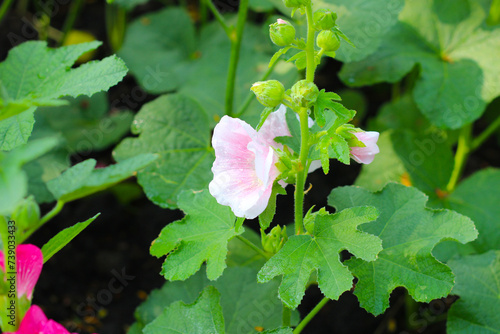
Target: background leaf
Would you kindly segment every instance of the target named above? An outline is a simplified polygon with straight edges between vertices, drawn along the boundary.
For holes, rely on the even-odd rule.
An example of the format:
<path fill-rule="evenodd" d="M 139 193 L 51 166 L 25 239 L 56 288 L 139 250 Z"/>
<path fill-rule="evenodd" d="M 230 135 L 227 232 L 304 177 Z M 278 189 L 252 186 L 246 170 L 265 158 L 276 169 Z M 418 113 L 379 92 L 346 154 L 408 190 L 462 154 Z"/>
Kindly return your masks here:
<path fill-rule="evenodd" d="M 424 0 L 422 1 L 408 1 L 399 16 L 399 22 L 389 32 L 377 51 L 363 61 L 344 65 L 340 73 L 342 80 L 348 84 L 357 86 L 368 85 L 383 81 L 392 83 L 400 80 L 416 66 L 420 66 L 421 73 L 415 85 L 413 96 L 417 105 L 426 117 L 435 125 L 453 129 L 459 128 L 479 118 L 484 111 L 487 103 L 500 94 L 499 69 L 492 57 L 500 52 L 500 39 L 497 39 L 499 27 L 488 27 L 483 24 L 487 14 L 483 4 L 488 1 L 461 1 L 453 3 L 453 13 L 464 13 L 468 14 L 452 16 L 443 12 L 438 0 Z M 435 10 L 440 10 L 441 14 L 436 15 Z"/>
<path fill-rule="evenodd" d="M 180 8 L 168 8 L 157 13 L 144 15 L 132 23 L 128 29 L 123 46 L 119 53 L 141 85 L 146 91 L 157 94 L 173 91 L 181 92 L 196 100 L 209 116 L 209 121 L 212 127 L 224 113 L 225 90 L 230 52 L 230 40 L 217 22 L 207 24 L 196 37 L 194 25 L 186 11 Z M 260 26 L 247 21 L 241 47 L 239 64 L 236 75 L 234 103 L 235 113 L 249 95 L 251 84 L 262 79 L 268 68 L 268 63 L 275 50 L 268 37 L 268 31 L 263 31 Z M 269 79 L 279 80 L 286 86 L 291 86 L 299 76 L 292 64 L 282 62 L 277 65 Z M 254 98 L 242 118 L 253 125 L 257 125 L 262 107 Z M 233 17 L 228 17 L 229 24 L 233 22 Z M 178 28 L 171 29 L 172 25 Z"/>
<path fill-rule="evenodd" d="M 184 189 L 200 190 L 205 188 L 213 177 L 211 169 L 215 156 L 210 144 L 211 132 L 207 115 L 195 101 L 182 95 L 177 94 L 162 96 L 144 106 L 136 116 L 132 128 L 132 132 L 140 136 L 136 138 L 125 138 L 117 147 L 114 152 L 114 156 L 117 161 L 121 161 L 142 153 L 149 152 L 158 154 L 159 158 L 156 162 L 145 169 L 138 174 L 138 181 L 151 201 L 163 208 L 177 208 L 177 196 Z"/>
<path fill-rule="evenodd" d="M 448 313 L 447 328 L 447 333 L 452 334 L 470 334 L 474 333 L 489 334 L 498 333 L 500 328 L 500 315 L 498 311 L 500 308 L 500 251 L 491 251 L 481 255 L 473 255 L 450 261 L 449 264 L 456 276 L 456 284 L 451 293 L 460 295 L 460 299 L 453 304 Z"/>
<path fill-rule="evenodd" d="M 347 262 L 349 269 L 359 280 L 354 291 L 362 307 L 376 315 L 383 313 L 388 306 L 390 293 L 398 286 L 404 286 L 416 301 L 429 302 L 433 299 L 444 297 L 451 291 L 455 278 L 449 267 L 436 260 L 431 253 L 435 245 L 444 239 L 454 239 L 462 243 L 474 240 L 477 236 L 477 231 L 470 219 L 455 212 L 447 210 L 433 211 L 425 207 L 427 197 L 415 188 L 390 183 L 379 193 L 372 193 L 362 188 L 352 186 L 333 189 L 327 202 L 338 210 L 360 205 L 372 205 L 381 213 L 376 222 L 363 226 L 362 230 L 380 237 L 383 243 L 383 249 L 379 254 L 377 260 L 369 263 L 358 259 L 352 259 Z"/>
<path fill-rule="evenodd" d="M 137 308 L 135 315 L 137 322 L 137 326 L 141 329 L 160 315 L 165 307 L 176 301 L 182 301 L 186 303 L 192 303 L 207 285 L 213 285 L 221 294 L 220 302 L 225 320 L 225 328 L 227 333 L 255 334 L 259 332 L 255 328 L 261 327 L 265 329 L 275 328 L 281 325 L 281 315 L 282 305 L 277 294 L 279 283 L 277 279 L 264 284 L 256 282 L 257 269 L 246 267 L 226 268 L 223 276 L 214 282 L 209 281 L 203 273 L 199 271 L 184 282 L 166 282 L 161 289 L 153 290 L 147 300 Z M 297 325 L 299 317 L 298 312 L 292 312 L 292 325 Z"/>
<path fill-rule="evenodd" d="M 81 54 L 99 47 L 100 43 L 96 41 L 53 49 L 47 48 L 46 42 L 38 41 L 29 41 L 11 49 L 5 61 L 0 64 L 0 95 L 3 102 L 0 108 L 0 123 L 33 107 L 42 106 L 51 106 L 65 104 L 59 98 L 66 96 L 92 95 L 97 92 L 105 90 L 119 82 L 126 75 L 127 69 L 122 60 L 115 56 L 111 56 L 99 61 L 90 62 L 72 70 L 71 67 Z M 18 116 L 16 123 L 23 123 L 21 131 L 5 131 L 4 128 L 12 128 L 12 120 L 6 125 L 0 127 L 10 137 L 3 139 L 2 148 L 9 149 L 26 142 L 33 124 L 32 118 L 27 112 L 21 120 Z"/>
<path fill-rule="evenodd" d="M 221 307 L 219 303 L 220 295 L 216 288 L 208 285 L 203 291 L 199 298 L 193 304 L 187 305 L 182 302 L 176 302 L 171 305 L 157 318 L 143 329 L 143 334 L 203 334 L 207 333 L 220 334 L 224 334 L 224 320 Z"/>
<path fill-rule="evenodd" d="M 158 157 L 152 154 L 142 154 L 109 166 L 105 168 L 95 168 L 96 164 L 96 160 L 90 159 L 84 161 L 67 170 L 58 177 L 52 180 L 47 183 L 48 188 L 58 201 L 69 202 L 89 195 L 105 189 L 136 174 L 138 170 L 144 168 Z"/>
<path fill-rule="evenodd" d="M 202 191 L 183 191 L 179 196 L 179 207 L 187 214 L 184 219 L 174 222 L 166 226 L 151 246 L 151 254 L 157 257 L 167 255 L 162 272 L 167 280 L 184 280 L 198 271 L 203 262 L 207 261 L 207 276 L 210 280 L 214 280 L 221 276 L 226 266 L 225 260 L 228 252 L 227 244 L 229 240 L 243 232 L 243 228 L 235 229 L 236 218 L 229 207 L 218 204 L 216 200 L 206 189 Z"/>

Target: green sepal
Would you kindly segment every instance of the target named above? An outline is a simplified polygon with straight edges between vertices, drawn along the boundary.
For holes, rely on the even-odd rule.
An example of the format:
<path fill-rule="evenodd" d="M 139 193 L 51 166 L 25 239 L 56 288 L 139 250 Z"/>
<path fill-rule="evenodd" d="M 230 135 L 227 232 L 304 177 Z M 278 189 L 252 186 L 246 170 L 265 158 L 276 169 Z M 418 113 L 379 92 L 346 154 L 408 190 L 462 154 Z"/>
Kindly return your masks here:
<path fill-rule="evenodd" d="M 286 195 L 285 189 L 279 184 L 276 181 L 273 185 L 272 192 L 269 200 L 268 205 L 264 211 L 259 215 L 259 224 L 262 230 L 266 230 L 270 225 L 274 217 L 276 210 L 276 200 L 278 194 Z"/>
<path fill-rule="evenodd" d="M 301 70 L 305 68 L 306 66 L 307 56 L 305 51 L 300 51 L 289 59 L 288 58 L 287 62 L 291 62 L 295 61 L 295 64 L 298 70 Z"/>
<path fill-rule="evenodd" d="M 257 131 L 261 130 L 260 129 L 263 125 L 267 118 L 270 114 L 272 112 L 277 108 L 270 107 L 266 107 L 262 112 L 260 118 L 260 120 L 256 128 Z"/>
<path fill-rule="evenodd" d="M 285 53 L 293 47 L 291 46 L 286 46 L 286 47 L 279 49 L 272 57 L 270 61 L 268 66 L 269 68 L 273 66 L 275 62 L 279 59 L 279 57 L 285 54 L 287 54 Z"/>

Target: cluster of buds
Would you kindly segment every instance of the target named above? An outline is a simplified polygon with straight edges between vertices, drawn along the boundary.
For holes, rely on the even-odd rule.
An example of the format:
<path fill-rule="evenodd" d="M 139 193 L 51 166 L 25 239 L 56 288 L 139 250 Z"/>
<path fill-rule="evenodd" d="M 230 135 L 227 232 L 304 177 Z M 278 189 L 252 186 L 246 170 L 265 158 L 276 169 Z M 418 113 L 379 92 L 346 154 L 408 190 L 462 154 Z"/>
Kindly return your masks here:
<path fill-rule="evenodd" d="M 284 226 L 282 230 L 281 226 L 277 225 L 267 234 L 261 229 L 261 242 L 264 250 L 269 253 L 276 254 L 283 246 L 288 239 L 288 236 L 286 232 L 286 226 Z"/>
<path fill-rule="evenodd" d="M 316 42 L 317 46 L 326 52 L 330 52 L 335 51 L 340 47 L 340 39 L 338 35 L 334 30 L 336 24 L 337 14 L 327 9 L 320 9 L 313 14 L 314 21 L 314 28 L 321 32 L 317 35 Z"/>

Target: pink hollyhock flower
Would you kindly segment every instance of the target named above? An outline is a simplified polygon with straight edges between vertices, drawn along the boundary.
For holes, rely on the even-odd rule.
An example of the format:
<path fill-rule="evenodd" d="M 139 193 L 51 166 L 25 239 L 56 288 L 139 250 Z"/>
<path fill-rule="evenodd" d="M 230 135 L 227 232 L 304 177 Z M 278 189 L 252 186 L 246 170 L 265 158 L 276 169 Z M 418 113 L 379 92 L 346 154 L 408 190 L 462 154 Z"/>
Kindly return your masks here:
<path fill-rule="evenodd" d="M 351 147 L 351 153 L 350 151 L 352 157 L 356 162 L 366 164 L 370 164 L 374 159 L 375 154 L 379 153 L 379 149 L 376 143 L 379 137 L 379 132 L 370 131 L 368 132 L 357 132 L 353 133 L 357 138 L 360 141 L 366 146 L 364 147 Z"/>
<path fill-rule="evenodd" d="M 43 264 L 43 256 L 41 250 L 36 246 L 29 244 L 21 244 L 16 249 L 17 290 L 18 298 L 24 295 L 31 301 L 33 290 L 40 275 Z M 5 260 L 3 252 L 0 250 L 0 267 L 5 273 Z"/>
<path fill-rule="evenodd" d="M 52 320 L 48 320 L 44 313 L 37 305 L 32 305 L 22 320 L 19 329 L 15 332 L 8 332 L 4 334 L 77 334 L 75 333 L 71 333 L 65 328 L 60 324 Z"/>
<path fill-rule="evenodd" d="M 273 183 L 279 174 L 276 164 L 279 160 L 273 148 L 282 148 L 282 145 L 274 141 L 274 137 L 291 135 L 287 125 L 285 116 L 286 106 L 281 106 L 277 111 L 270 114 L 261 128 L 258 132 L 245 122 L 239 119 L 224 116 L 217 125 L 214 130 L 212 141 L 216 157 L 212 170 L 214 178 L 209 185 L 209 191 L 217 200 L 220 204 L 230 206 L 236 216 L 253 219 L 263 212 L 267 206 L 272 190 Z"/>

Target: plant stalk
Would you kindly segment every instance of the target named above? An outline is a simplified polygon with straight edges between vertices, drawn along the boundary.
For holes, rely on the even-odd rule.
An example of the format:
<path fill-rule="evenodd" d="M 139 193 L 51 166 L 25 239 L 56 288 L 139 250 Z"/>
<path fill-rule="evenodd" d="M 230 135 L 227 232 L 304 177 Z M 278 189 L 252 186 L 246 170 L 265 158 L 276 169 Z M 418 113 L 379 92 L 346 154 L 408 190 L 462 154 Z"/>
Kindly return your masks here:
<path fill-rule="evenodd" d="M 2 3 L 1 7 L 0 5 L 0 24 L 3 19 L 6 13 L 7 13 L 11 6 L 13 2 L 13 0 L 4 0 Z"/>
<path fill-rule="evenodd" d="M 235 30 L 232 31 L 230 35 L 231 45 L 231 52 L 228 73 L 227 80 L 225 106 L 225 111 L 226 115 L 233 116 L 234 91 L 235 87 L 235 83 L 237 68 L 239 60 L 240 51 L 244 28 L 246 21 L 248 10 L 248 4 L 249 0 L 241 0 L 239 5 L 238 14 L 237 24 Z"/>
<path fill-rule="evenodd" d="M 237 236 L 237 238 L 262 256 L 267 259 L 270 259 L 271 256 L 256 245 L 252 242 L 246 238 L 240 235 Z"/>
<path fill-rule="evenodd" d="M 307 161 L 309 150 L 309 143 L 308 112 L 308 108 L 301 108 L 299 115 L 300 119 L 301 135 L 301 143 L 299 159 L 301 164 L 301 167 L 297 174 L 296 180 L 295 195 L 295 234 L 299 235 L 304 232 L 303 219 L 304 191 L 306 175 L 307 175 Z"/>
<path fill-rule="evenodd" d="M 471 138 L 472 124 L 468 124 L 462 128 L 459 136 L 457 149 L 455 155 L 454 163 L 454 167 L 447 187 L 447 192 L 452 192 L 455 188 L 463 172 L 464 167 L 468 157 L 471 151 Z"/>
<path fill-rule="evenodd" d="M 471 142 L 471 150 L 474 150 L 480 147 L 500 126 L 500 117 L 498 117 L 495 121 L 488 126 L 484 131 Z"/>
<path fill-rule="evenodd" d="M 106 24 L 108 39 L 111 47 L 114 52 L 116 52 L 120 49 L 122 45 L 124 40 L 127 23 L 127 15 L 126 10 L 122 8 L 115 4 L 106 4 Z"/>
<path fill-rule="evenodd" d="M 80 12 L 84 2 L 83 0 L 76 0 L 71 3 L 71 7 L 70 8 L 69 13 L 64 23 L 62 30 L 63 35 L 58 44 L 59 46 L 63 44 L 67 38 L 67 36 L 70 31 L 73 27 L 77 17 Z"/>
<path fill-rule="evenodd" d="M 330 299 L 326 297 L 324 297 L 310 312 L 299 324 L 295 329 L 292 334 L 298 334 L 302 332 L 302 331 L 306 326 L 312 319 L 323 307 Z"/>
<path fill-rule="evenodd" d="M 314 47 L 315 43 L 315 30 L 313 26 L 312 4 L 308 4 L 306 7 L 307 27 L 307 32 L 306 55 L 306 80 L 312 82 L 314 81 L 315 69 L 316 71 L 315 51 Z"/>
<path fill-rule="evenodd" d="M 233 30 L 226 22 L 224 18 L 217 9 L 214 5 L 211 0 L 202 0 L 204 4 L 208 7 L 214 16 L 226 33 L 226 34 L 231 40 L 231 34 Z"/>

